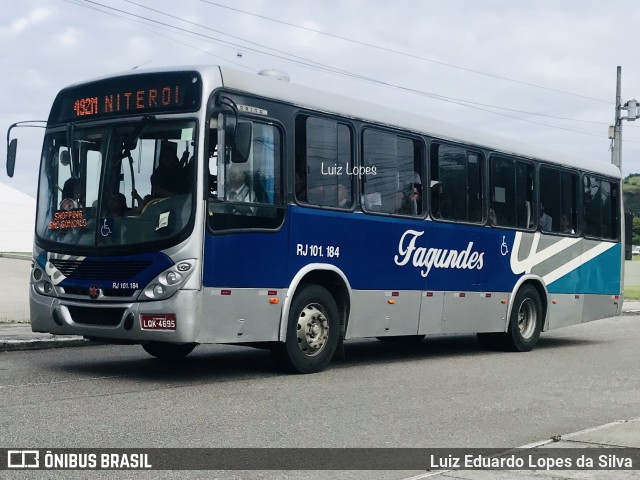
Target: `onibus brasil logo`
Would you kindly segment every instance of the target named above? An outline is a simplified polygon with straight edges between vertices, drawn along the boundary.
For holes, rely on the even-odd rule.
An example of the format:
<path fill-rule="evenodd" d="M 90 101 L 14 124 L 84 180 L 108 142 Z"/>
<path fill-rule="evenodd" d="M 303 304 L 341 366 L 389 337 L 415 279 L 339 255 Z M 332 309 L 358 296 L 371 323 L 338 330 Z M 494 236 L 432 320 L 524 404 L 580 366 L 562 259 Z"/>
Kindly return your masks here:
<path fill-rule="evenodd" d="M 441 269 L 472 269 L 482 270 L 484 262 L 484 252 L 474 251 L 474 242 L 469 242 L 466 249 L 461 250 L 416 246 L 417 239 L 424 234 L 424 231 L 407 230 L 400 239 L 398 246 L 398 255 L 395 255 L 394 260 L 398 266 L 412 265 L 417 268 L 420 268 L 422 277 L 427 277 L 432 268 Z"/>

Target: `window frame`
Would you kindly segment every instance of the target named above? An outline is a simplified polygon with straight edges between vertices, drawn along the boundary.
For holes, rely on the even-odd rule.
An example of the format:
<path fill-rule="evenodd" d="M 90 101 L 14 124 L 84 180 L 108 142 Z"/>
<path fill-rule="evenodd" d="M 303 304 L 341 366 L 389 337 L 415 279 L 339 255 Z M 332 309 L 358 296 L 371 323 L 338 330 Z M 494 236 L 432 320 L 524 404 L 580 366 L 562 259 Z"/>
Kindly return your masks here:
<path fill-rule="evenodd" d="M 515 230 L 529 232 L 533 232 L 537 230 L 538 226 L 538 197 L 539 187 L 537 173 L 539 162 L 529 159 L 525 159 L 515 156 L 509 154 L 491 151 L 488 156 L 487 161 L 488 165 L 487 172 L 488 179 L 487 184 L 487 200 L 486 213 L 487 211 L 486 225 L 490 226 L 494 228 Z M 490 211 L 493 207 L 492 196 L 493 179 L 492 172 L 493 161 L 495 158 L 511 161 L 516 170 L 518 163 L 524 164 L 532 167 L 533 181 L 533 187 L 531 203 L 532 227 L 523 227 L 508 225 L 492 225 L 490 217 Z M 518 192 L 517 188 L 514 192 L 517 201 Z"/>
<path fill-rule="evenodd" d="M 620 195 L 622 195 L 622 188 L 621 181 L 612 177 L 608 177 L 604 175 L 586 171 L 581 171 L 579 181 L 580 186 L 579 190 L 581 199 L 579 220 L 580 222 L 580 233 L 583 238 L 593 240 L 597 240 L 618 243 L 622 241 L 622 220 L 621 216 L 624 215 L 621 208 L 620 201 Z M 586 203 L 584 196 L 584 178 L 591 177 L 601 181 L 607 182 L 616 188 L 618 193 L 618 198 L 616 199 L 615 206 L 618 217 L 615 223 L 617 234 L 614 238 L 608 237 L 588 235 L 584 232 L 583 225 L 585 212 L 584 211 Z"/>
<path fill-rule="evenodd" d="M 295 205 L 306 208 L 338 211 L 345 212 L 352 212 L 359 206 L 358 197 L 358 182 L 351 177 L 349 181 L 351 185 L 351 206 L 348 208 L 337 206 L 325 205 L 309 202 L 300 201 L 297 196 L 295 187 L 297 168 L 297 160 L 300 148 L 304 149 L 303 153 L 305 157 L 305 168 L 307 165 L 306 161 L 307 145 L 307 121 L 311 118 L 335 122 L 339 128 L 340 125 L 347 127 L 349 134 L 350 160 L 354 166 L 358 163 L 358 153 L 356 147 L 357 128 L 347 119 L 337 116 L 323 114 L 317 111 L 300 110 L 292 115 L 293 135 L 294 142 L 293 149 L 293 157 L 286 167 L 293 180 L 293 186 L 290 197 Z M 303 132 L 299 132 L 301 122 L 303 125 Z M 308 173 L 306 173 L 307 177 L 306 184 L 308 190 Z"/>
<path fill-rule="evenodd" d="M 488 181 L 487 161 L 491 153 L 487 154 L 482 148 L 463 143 L 451 142 L 435 138 L 430 141 L 428 146 L 429 158 L 428 170 L 429 186 L 428 214 L 433 221 L 445 223 L 477 226 L 486 225 L 488 218 L 488 201 L 487 197 Z M 480 171 L 479 176 L 480 182 L 479 191 L 480 195 L 481 217 L 478 222 L 474 222 L 466 220 L 447 219 L 435 216 L 432 211 L 433 205 L 431 187 L 431 181 L 441 181 L 434 179 L 432 168 L 432 162 L 439 157 L 433 153 L 436 146 L 449 146 L 464 149 L 466 153 L 470 152 L 478 154 L 480 159 Z"/>
<path fill-rule="evenodd" d="M 565 236 L 574 238 L 582 236 L 582 219 L 580 213 L 582 209 L 582 195 L 581 184 L 583 171 L 563 165 L 538 161 L 537 175 L 538 187 L 536 205 L 536 226 L 535 231 L 539 232 L 546 235 L 554 235 Z M 543 183 L 541 180 L 542 169 L 548 169 L 556 171 L 560 174 L 560 188 L 562 185 L 562 174 L 566 173 L 577 178 L 577 188 L 575 200 L 576 220 L 575 233 L 567 233 L 560 231 L 551 230 L 547 231 L 540 229 L 540 215 L 541 211 Z M 562 204 L 559 209 L 562 210 Z"/>
<path fill-rule="evenodd" d="M 270 116 L 256 115 L 244 112 L 237 117 L 238 122 L 247 121 L 273 126 L 279 134 L 280 148 L 279 169 L 280 173 L 279 192 L 279 203 L 269 204 L 251 203 L 257 208 L 271 208 L 282 211 L 279 224 L 273 227 L 255 226 L 242 226 L 216 229 L 212 224 L 210 218 L 210 204 L 212 197 L 209 190 L 211 186 L 209 176 L 211 158 L 207 155 L 211 150 L 210 133 L 211 129 L 210 124 L 212 110 L 210 107 L 206 122 L 205 145 L 204 151 L 208 153 L 202 155 L 203 160 L 204 178 L 203 196 L 206 204 L 204 214 L 206 232 L 214 236 L 230 234 L 238 232 L 279 232 L 286 223 L 287 212 L 286 183 L 286 164 L 285 160 L 288 155 L 287 144 L 288 134 L 283 122 Z M 212 98 L 219 93 L 214 91 Z"/>
<path fill-rule="evenodd" d="M 425 190 L 424 186 L 429 182 L 426 168 L 428 156 L 428 147 L 424 136 L 408 131 L 402 131 L 370 123 L 363 123 L 360 128 L 358 138 L 360 150 L 359 149 L 358 162 L 359 166 L 365 167 L 365 157 L 364 139 L 366 130 L 371 130 L 411 141 L 414 147 L 414 166 L 415 168 L 416 155 L 421 171 L 417 172 L 420 176 L 422 188 L 421 203 L 422 208 L 420 214 L 410 214 L 394 212 L 375 211 L 365 208 L 364 201 L 366 176 L 364 175 L 358 180 L 358 204 L 362 212 L 369 215 L 408 219 L 419 220 L 425 220 L 428 216 L 428 202 L 425 196 Z M 417 173 L 414 168 L 413 173 Z"/>

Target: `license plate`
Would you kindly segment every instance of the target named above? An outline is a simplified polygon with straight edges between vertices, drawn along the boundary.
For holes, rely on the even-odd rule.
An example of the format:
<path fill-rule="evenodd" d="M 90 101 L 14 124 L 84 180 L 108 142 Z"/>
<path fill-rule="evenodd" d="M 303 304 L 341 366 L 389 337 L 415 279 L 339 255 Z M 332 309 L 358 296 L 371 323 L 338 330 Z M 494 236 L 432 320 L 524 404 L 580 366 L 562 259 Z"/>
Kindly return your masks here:
<path fill-rule="evenodd" d="M 176 331 L 176 314 L 158 314 L 156 315 L 141 315 L 140 319 L 141 321 L 141 330 L 153 330 Z"/>

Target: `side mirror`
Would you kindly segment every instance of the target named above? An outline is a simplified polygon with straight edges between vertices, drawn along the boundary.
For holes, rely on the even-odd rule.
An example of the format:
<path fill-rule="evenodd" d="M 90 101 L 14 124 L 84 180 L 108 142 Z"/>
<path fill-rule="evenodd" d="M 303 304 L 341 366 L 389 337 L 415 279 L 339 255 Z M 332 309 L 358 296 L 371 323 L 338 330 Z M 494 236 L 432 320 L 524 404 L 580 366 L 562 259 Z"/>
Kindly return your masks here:
<path fill-rule="evenodd" d="M 232 160 L 233 163 L 244 163 L 248 161 L 252 143 L 252 122 L 242 122 L 237 125 L 233 147 Z"/>
<path fill-rule="evenodd" d="M 9 142 L 7 149 L 7 161 L 6 165 L 7 173 L 8 177 L 12 178 L 14 174 L 17 146 L 17 139 L 14 139 Z"/>
<path fill-rule="evenodd" d="M 71 162 L 71 158 L 70 154 L 68 150 L 62 150 L 60 153 L 59 158 L 60 164 L 64 166 L 69 166 Z"/>
<path fill-rule="evenodd" d="M 17 139 L 10 140 L 11 130 L 16 127 L 32 127 L 45 128 L 46 121 L 33 120 L 27 121 L 17 122 L 10 125 L 7 131 L 7 161 L 6 165 L 7 173 L 8 177 L 13 177 L 15 168 L 16 155 L 17 147 Z M 44 125 L 33 125 L 35 124 L 41 123 Z"/>

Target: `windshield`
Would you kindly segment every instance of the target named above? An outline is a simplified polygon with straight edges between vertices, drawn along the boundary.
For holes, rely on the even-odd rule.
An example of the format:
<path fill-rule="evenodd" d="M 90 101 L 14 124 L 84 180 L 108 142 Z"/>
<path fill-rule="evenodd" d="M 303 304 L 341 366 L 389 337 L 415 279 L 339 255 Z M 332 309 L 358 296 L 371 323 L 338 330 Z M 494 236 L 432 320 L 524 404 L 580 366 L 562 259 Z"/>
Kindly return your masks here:
<path fill-rule="evenodd" d="M 146 118 L 138 122 L 108 127 L 68 128 L 46 135 L 41 166 L 36 232 L 39 239 L 71 246 L 85 247 L 126 247 L 153 242 L 167 243 L 179 240 L 192 218 L 195 163 L 196 125 L 194 121 L 162 121 Z"/>

